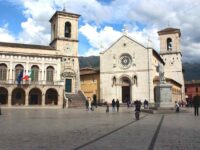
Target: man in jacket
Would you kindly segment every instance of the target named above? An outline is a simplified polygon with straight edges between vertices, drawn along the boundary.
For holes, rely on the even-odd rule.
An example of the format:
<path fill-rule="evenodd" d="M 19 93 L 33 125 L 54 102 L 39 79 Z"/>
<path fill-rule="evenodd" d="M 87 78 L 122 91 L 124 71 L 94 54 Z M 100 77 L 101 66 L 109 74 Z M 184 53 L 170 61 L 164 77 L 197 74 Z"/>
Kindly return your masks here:
<path fill-rule="evenodd" d="M 200 102 L 200 97 L 197 93 L 197 95 L 193 97 L 193 102 L 194 110 L 194 114 L 195 116 L 199 116 L 199 109 L 198 111 Z"/>

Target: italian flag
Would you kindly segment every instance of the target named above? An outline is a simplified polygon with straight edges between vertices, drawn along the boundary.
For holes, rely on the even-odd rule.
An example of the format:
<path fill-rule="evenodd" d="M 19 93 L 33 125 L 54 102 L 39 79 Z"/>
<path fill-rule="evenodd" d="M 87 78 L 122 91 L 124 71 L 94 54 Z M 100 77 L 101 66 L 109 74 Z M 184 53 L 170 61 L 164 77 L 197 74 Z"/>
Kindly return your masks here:
<path fill-rule="evenodd" d="M 27 79 L 32 78 L 32 70 L 29 70 L 27 76 L 26 74 L 23 78 L 23 80 L 29 80 Z"/>

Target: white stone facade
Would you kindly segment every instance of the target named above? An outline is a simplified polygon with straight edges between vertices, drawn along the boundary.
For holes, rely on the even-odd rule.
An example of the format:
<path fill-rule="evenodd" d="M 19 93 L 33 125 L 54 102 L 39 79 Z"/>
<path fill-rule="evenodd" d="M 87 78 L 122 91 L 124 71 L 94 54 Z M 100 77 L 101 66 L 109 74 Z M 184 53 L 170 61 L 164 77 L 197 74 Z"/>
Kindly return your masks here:
<path fill-rule="evenodd" d="M 152 59 L 153 61 L 155 51 L 151 48 L 147 48 L 125 35 L 124 35 L 109 48 L 105 51 L 100 54 L 100 83 L 101 99 L 110 103 L 114 99 L 119 99 L 120 102 L 124 102 L 126 97 L 123 93 L 123 86 L 125 92 L 130 90 L 130 96 L 128 91 L 127 96 L 130 100 L 142 100 L 147 99 L 153 102 L 154 97 L 153 92 L 153 78 L 156 73 L 156 69 L 155 69 L 158 65 L 153 64 Z M 130 56 L 130 61 L 127 67 L 123 65 L 122 55 L 126 55 Z M 155 56 L 157 63 L 161 62 Z M 116 83 L 112 80 L 116 77 Z M 126 81 L 128 83 L 122 83 Z"/>
<path fill-rule="evenodd" d="M 111 103 L 112 99 L 117 99 L 121 102 L 126 103 L 127 99 L 131 101 L 139 100 L 143 101 L 146 99 L 151 103 L 156 103 L 155 96 L 156 92 L 155 88 L 160 84 L 160 79 L 156 79 L 161 77 L 159 73 L 158 67 L 163 68 L 163 74 L 164 78 L 166 78 L 165 82 L 169 82 L 174 87 L 175 91 L 172 92 L 172 101 L 176 101 L 173 99 L 179 97 L 180 94 L 176 88 L 180 88 L 184 86 L 183 76 L 182 69 L 182 64 L 180 56 L 177 54 L 174 56 L 177 60 L 175 64 L 170 68 L 167 61 L 165 60 L 165 56 L 161 55 L 161 57 L 150 45 L 146 47 L 127 36 L 125 34 L 119 39 L 106 50 L 100 53 L 100 97 L 103 102 L 107 102 Z M 178 71 L 177 75 L 171 72 Z M 174 54 L 170 53 L 170 57 L 173 57 Z"/>

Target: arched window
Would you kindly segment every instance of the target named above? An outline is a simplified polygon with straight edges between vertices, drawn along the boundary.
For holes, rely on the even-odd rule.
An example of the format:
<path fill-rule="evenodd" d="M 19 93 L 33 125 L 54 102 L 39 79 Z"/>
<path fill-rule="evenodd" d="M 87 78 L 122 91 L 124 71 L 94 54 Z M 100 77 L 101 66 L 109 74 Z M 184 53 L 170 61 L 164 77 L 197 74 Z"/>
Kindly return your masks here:
<path fill-rule="evenodd" d="M 32 73 L 31 77 L 32 75 L 31 81 L 35 82 L 38 81 L 39 75 L 39 67 L 35 65 L 31 67 L 31 72 L 32 70 L 31 75 Z"/>
<path fill-rule="evenodd" d="M 48 67 L 47 68 L 46 74 L 47 72 L 46 77 L 47 82 L 53 82 L 54 74 L 54 68 L 52 66 L 50 66 Z"/>
<path fill-rule="evenodd" d="M 6 81 L 7 77 L 7 68 L 6 64 L 0 64 L 0 80 L 5 81 Z"/>
<path fill-rule="evenodd" d="M 23 66 L 19 64 L 15 66 L 15 79 L 16 81 L 19 75 L 23 70 Z M 23 74 L 22 75 L 23 77 Z"/>
<path fill-rule="evenodd" d="M 66 22 L 65 25 L 65 37 L 66 37 L 70 38 L 71 36 L 71 23 L 70 22 Z"/>
<path fill-rule="evenodd" d="M 169 38 L 167 40 L 167 48 L 168 52 L 170 50 L 172 50 L 172 40 L 173 39 Z"/>

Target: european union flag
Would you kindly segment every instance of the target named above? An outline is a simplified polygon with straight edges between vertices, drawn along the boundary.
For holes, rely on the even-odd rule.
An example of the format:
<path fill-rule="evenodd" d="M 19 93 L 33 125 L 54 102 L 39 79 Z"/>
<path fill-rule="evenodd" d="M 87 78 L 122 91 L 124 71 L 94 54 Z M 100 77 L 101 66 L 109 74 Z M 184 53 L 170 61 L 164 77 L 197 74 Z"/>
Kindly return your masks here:
<path fill-rule="evenodd" d="M 23 71 L 22 69 L 18 75 L 17 79 L 18 85 L 21 83 L 23 76 Z"/>

